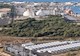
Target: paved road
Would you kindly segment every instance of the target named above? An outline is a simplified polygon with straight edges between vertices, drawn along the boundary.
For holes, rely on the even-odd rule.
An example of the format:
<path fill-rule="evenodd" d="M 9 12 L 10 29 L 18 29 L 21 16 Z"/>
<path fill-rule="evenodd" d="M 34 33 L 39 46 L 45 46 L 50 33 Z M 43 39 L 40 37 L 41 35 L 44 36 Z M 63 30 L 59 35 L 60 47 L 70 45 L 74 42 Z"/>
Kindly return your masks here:
<path fill-rule="evenodd" d="M 80 19 L 72 16 L 67 15 L 65 16 L 64 16 L 66 20 L 76 22 L 80 22 Z"/>

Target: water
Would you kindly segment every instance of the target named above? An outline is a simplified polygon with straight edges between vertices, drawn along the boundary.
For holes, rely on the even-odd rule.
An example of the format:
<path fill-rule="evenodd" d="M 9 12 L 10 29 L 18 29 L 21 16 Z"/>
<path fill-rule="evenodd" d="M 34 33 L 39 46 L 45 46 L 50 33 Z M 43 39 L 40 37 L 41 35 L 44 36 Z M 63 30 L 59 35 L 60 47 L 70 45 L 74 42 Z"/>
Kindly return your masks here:
<path fill-rule="evenodd" d="M 1 1 L 9 2 L 16 1 L 25 2 L 23 1 L 28 2 L 80 2 L 80 0 L 0 0 Z M 76 7 L 72 6 L 71 5 L 71 9 L 72 9 L 74 13 L 79 13 L 80 15 L 80 6 L 74 6 Z"/>
<path fill-rule="evenodd" d="M 80 14 L 80 6 L 74 6 L 76 7 L 72 6 L 71 9 L 72 9 L 74 13 L 76 13 Z"/>
<path fill-rule="evenodd" d="M 67 6 L 63 8 L 69 7 L 68 8 L 72 9 L 73 12 L 79 14 L 80 14 L 80 6 Z"/>

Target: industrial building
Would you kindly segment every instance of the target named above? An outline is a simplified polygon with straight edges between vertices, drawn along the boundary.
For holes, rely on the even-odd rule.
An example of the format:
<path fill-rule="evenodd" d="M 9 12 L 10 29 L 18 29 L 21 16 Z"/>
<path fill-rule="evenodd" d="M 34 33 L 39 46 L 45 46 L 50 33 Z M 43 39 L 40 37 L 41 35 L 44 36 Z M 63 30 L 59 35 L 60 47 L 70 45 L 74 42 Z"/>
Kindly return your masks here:
<path fill-rule="evenodd" d="M 63 3 L 51 3 L 47 2 L 49 3 L 45 2 L 47 3 L 43 2 L 45 3 L 40 2 L 42 3 L 38 3 L 32 2 L 34 3 L 12 3 L 14 4 L 15 10 L 17 14 L 17 16 L 18 16 L 22 17 L 20 16 L 27 17 L 33 17 L 40 16 L 53 15 L 57 15 L 63 13 L 63 9 L 64 7 Z M 55 5 L 54 6 L 54 4 L 55 4 Z"/>
<path fill-rule="evenodd" d="M 10 4 L 13 4 L 15 8 L 15 12 L 16 12 L 16 17 L 14 18 L 14 20 L 23 20 L 28 18 L 35 18 L 36 20 L 42 20 L 44 17 L 46 18 L 47 16 L 49 16 L 49 15 L 61 15 L 66 18 L 65 19 L 67 19 L 68 21 L 71 21 L 71 22 L 74 21 L 75 22 L 76 21 L 76 22 L 80 22 L 80 20 L 76 18 L 74 18 L 74 17 L 80 17 L 80 14 L 77 13 L 72 9 L 72 6 L 74 6 L 74 5 L 76 6 L 77 4 L 71 2 L 65 2 L 65 3 L 57 3 L 57 2 L 23 2 L 21 3 L 21 2 L 14 2 Z M 68 17 L 63 15 L 68 15 L 71 16 L 71 17 Z M 73 17 L 73 16 L 75 16 Z M 72 17 L 73 17 L 73 18 Z M 68 19 L 67 18 L 68 18 Z M 71 20 L 72 19 L 72 20 Z M 74 20 L 75 19 L 75 20 Z M 76 20 L 77 20 L 77 21 Z"/>
<path fill-rule="evenodd" d="M 76 50 L 80 49 L 80 41 L 54 41 L 56 42 L 52 42 L 46 43 L 36 44 L 31 42 L 29 43 L 22 44 L 18 45 L 20 44 L 15 45 L 9 44 L 11 45 L 5 45 L 4 48 L 5 51 L 15 56 L 50 56 L 62 53 L 67 52 L 73 50 L 74 50 L 78 49 Z"/>

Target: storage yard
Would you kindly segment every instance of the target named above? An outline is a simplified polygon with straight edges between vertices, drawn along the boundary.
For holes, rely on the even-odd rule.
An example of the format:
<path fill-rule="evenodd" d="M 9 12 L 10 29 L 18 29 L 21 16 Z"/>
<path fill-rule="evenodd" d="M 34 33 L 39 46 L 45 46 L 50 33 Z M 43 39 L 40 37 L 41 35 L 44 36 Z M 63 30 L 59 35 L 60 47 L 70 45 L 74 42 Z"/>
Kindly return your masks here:
<path fill-rule="evenodd" d="M 5 45 L 4 49 L 5 51 L 6 52 L 12 54 L 10 55 L 19 56 L 50 56 L 58 54 L 65 53 L 69 51 L 79 50 L 80 48 L 80 41 L 56 41 L 54 42 L 50 42 L 46 43 L 36 44 L 31 42 L 23 44 L 18 44 L 14 45 L 12 44 L 8 45 L 10 44 Z"/>

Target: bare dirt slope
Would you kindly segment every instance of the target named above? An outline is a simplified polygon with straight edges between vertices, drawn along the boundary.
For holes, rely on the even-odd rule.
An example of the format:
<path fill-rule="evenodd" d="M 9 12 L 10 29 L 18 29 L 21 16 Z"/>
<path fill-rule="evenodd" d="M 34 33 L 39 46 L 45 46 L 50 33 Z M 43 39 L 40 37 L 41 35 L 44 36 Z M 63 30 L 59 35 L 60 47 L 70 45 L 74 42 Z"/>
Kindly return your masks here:
<path fill-rule="evenodd" d="M 0 48 L 0 56 L 12 56 L 8 54 L 4 52 L 3 53 L 3 48 Z"/>
<path fill-rule="evenodd" d="M 0 44 L 4 44 L 2 45 L 9 43 L 18 44 L 16 43 L 21 43 L 30 42 L 30 39 L 26 38 L 15 37 L 9 36 L 0 36 Z"/>

